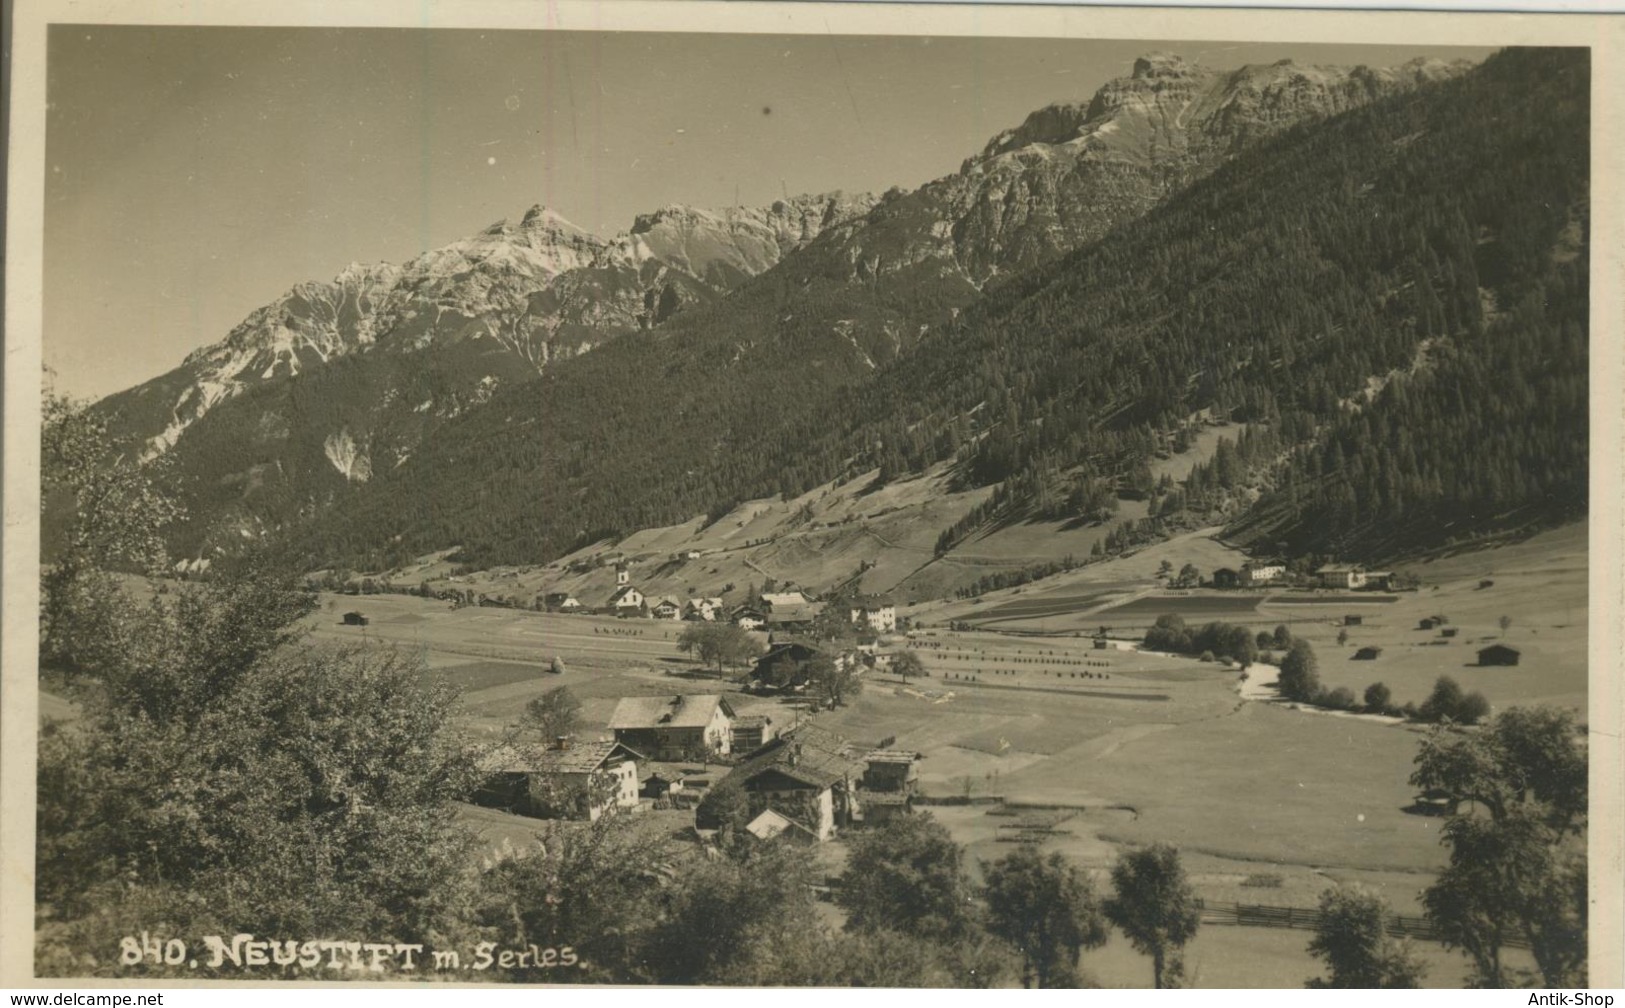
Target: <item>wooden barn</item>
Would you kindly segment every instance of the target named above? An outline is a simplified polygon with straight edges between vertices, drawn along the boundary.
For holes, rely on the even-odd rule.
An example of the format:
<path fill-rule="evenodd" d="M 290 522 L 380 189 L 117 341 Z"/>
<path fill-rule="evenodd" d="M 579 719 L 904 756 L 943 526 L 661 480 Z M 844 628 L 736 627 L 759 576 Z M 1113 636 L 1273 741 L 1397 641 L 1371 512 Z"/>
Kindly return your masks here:
<path fill-rule="evenodd" d="M 1495 644 L 1478 650 L 1478 664 L 1482 666 L 1518 666 L 1521 653 L 1516 649 L 1503 644 Z"/>

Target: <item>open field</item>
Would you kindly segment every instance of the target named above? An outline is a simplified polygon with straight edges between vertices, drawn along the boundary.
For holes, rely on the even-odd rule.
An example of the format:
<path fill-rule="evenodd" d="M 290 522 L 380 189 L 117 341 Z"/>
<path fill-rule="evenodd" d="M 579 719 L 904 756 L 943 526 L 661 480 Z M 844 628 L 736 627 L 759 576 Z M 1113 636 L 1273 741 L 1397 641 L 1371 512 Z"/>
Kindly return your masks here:
<path fill-rule="evenodd" d="M 1319 659 L 1321 681 L 1326 687 L 1346 686 L 1359 694 L 1368 684 L 1380 680 L 1391 688 L 1396 703 L 1423 701 L 1439 675 L 1451 675 L 1464 689 L 1482 691 L 1494 708 L 1541 703 L 1586 709 L 1588 661 L 1587 523 L 1582 522 L 1542 534 L 1518 544 L 1470 553 L 1407 568 L 1423 579 L 1420 591 L 1398 593 L 1397 601 L 1387 605 L 1350 608 L 1341 603 L 1280 605 L 1274 596 L 1259 608 L 1259 623 L 1287 622 L 1294 634 L 1310 640 Z M 1517 667 L 1478 667 L 1475 652 L 1492 643 L 1507 643 L 1523 652 Z M 1418 629 L 1421 618 L 1444 614 L 1456 636 L 1444 637 L 1441 629 Z M 1360 613 L 1362 625 L 1348 627 L 1346 644 L 1336 643 L 1345 613 Z M 1372 661 L 1351 661 L 1356 649 L 1367 646 L 1383 648 L 1380 657 Z M 1504 615 L 1512 620 L 1504 636 L 1497 621 Z"/>
<path fill-rule="evenodd" d="M 1387 596 L 1337 593 L 1169 593 L 1152 581 L 1157 554 L 1103 564 L 1044 582 L 1044 592 L 999 592 L 978 602 L 934 603 L 937 616 L 907 644 L 925 663 L 928 677 L 904 681 L 872 674 L 855 703 L 817 716 L 820 723 L 864 746 L 888 737 L 922 752 L 921 788 L 934 800 L 969 798 L 983 803 L 928 807 L 968 849 L 973 867 L 1007 854 L 1022 837 L 1069 856 L 1105 883 L 1105 873 L 1124 847 L 1162 840 L 1178 846 L 1195 887 L 1206 900 L 1310 907 L 1329 885 L 1354 881 L 1382 893 L 1396 912 L 1416 914 L 1418 895 L 1445 861 L 1437 818 L 1411 814 L 1408 779 L 1421 734 L 1417 727 L 1320 715 L 1242 698 L 1236 670 L 1223 665 L 1094 644 L 1091 634 L 1103 623 L 1125 631 L 1173 608 L 1192 622 L 1228 618 L 1263 631 L 1283 622 L 1315 645 L 1325 685 L 1355 688 L 1381 677 L 1401 700 L 1420 699 L 1441 672 L 1485 693 L 1496 706 L 1534 701 L 1585 702 L 1585 533 L 1582 525 L 1508 547 L 1415 566 L 1424 588 Z M 743 710 L 776 711 L 788 724 L 798 711 L 729 691 L 675 649 L 680 625 L 449 606 L 412 597 L 336 597 L 312 620 L 320 637 L 385 641 L 421 650 L 435 675 L 461 685 L 467 723 L 491 731 L 512 721 L 531 697 L 562 683 L 581 696 L 589 723 L 602 726 L 619 696 L 722 691 Z M 1209 925 L 1189 949 L 1190 982 L 1197 985 L 1296 986 L 1319 971 L 1305 950 L 1308 932 Z M 1106 949 L 1086 954 L 1086 964 L 1105 985 L 1144 985 L 1150 965 L 1118 935 Z M 1498 616 L 1513 616 L 1505 637 L 1524 652 L 1517 668 L 1473 668 L 1475 648 L 1502 636 Z M 483 810 L 468 815 L 492 850 L 524 840 L 528 826 Z M 1463 958 L 1426 945 L 1431 985 L 1459 985 L 1466 972 Z M 943 630 L 944 616 L 1001 613 L 1013 617 L 970 631 Z M 1195 551 L 1227 549 L 1201 535 L 1163 549 L 1176 566 Z M 1417 619 L 1448 614 L 1455 639 L 1416 629 Z M 819 848 L 830 874 L 839 872 L 844 844 Z M 367 628 L 337 626 L 339 612 L 367 612 Z M 1377 661 L 1349 661 L 1356 646 L 1382 646 Z M 1077 625 L 1049 633 L 1034 632 L 1066 619 Z M 546 671 L 555 655 L 566 664 L 562 676 Z"/>

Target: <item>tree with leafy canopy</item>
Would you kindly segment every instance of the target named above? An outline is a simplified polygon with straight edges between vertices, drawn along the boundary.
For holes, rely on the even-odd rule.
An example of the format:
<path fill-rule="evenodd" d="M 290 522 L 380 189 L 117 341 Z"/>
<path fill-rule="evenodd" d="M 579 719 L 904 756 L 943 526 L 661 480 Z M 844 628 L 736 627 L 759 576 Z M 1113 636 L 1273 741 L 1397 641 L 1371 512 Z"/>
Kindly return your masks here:
<path fill-rule="evenodd" d="M 913 650 L 903 649 L 892 655 L 890 665 L 891 671 L 904 680 L 913 677 L 921 677 L 927 674 L 922 660 Z"/>
<path fill-rule="evenodd" d="M 680 651 L 694 654 L 702 663 L 714 667 L 717 677 L 722 678 L 726 666 L 745 664 L 760 654 L 759 645 L 746 631 L 734 624 L 696 621 L 689 624 L 678 637 L 677 646 Z"/>
<path fill-rule="evenodd" d="M 38 903 L 51 909 L 38 928 L 38 965 L 60 969 L 77 948 L 118 948 L 118 937 L 161 919 L 189 933 L 445 935 L 453 941 L 468 935 L 467 902 L 474 881 L 470 836 L 457 825 L 455 807 L 478 779 L 466 745 L 451 725 L 457 702 L 452 689 L 425 684 L 421 665 L 396 652 L 378 647 L 286 647 L 262 656 L 153 718 L 140 700 L 119 692 L 88 706 L 82 724 L 41 733 L 37 803 Z M 120 969 L 115 958 L 95 970 Z"/>
<path fill-rule="evenodd" d="M 1102 946 L 1108 937 L 1105 917 L 1088 876 L 1055 852 L 1044 858 L 1031 846 L 1025 846 L 986 867 L 984 895 L 988 905 L 988 929 L 1021 951 L 1023 963 L 1023 987 L 1047 988 L 1079 986 L 1081 979 L 1077 966 L 1082 949 Z"/>
<path fill-rule="evenodd" d="M 1279 667 L 1278 687 L 1282 695 L 1289 699 L 1301 702 L 1312 702 L 1319 692 L 1318 662 L 1311 646 L 1307 640 L 1299 638 L 1292 641 Z"/>
<path fill-rule="evenodd" d="M 1584 738 L 1571 711 L 1550 707 L 1510 708 L 1476 731 L 1441 724 L 1423 740 L 1410 783 L 1417 788 L 1445 793 L 1457 806 L 1470 803 L 1485 813 L 1453 815 L 1442 830 L 1442 840 L 1450 849 L 1449 866 L 1423 894 L 1424 909 L 1447 945 L 1460 948 L 1473 960 L 1476 983 L 1482 986 L 1528 986 L 1531 978 L 1507 967 L 1500 954 L 1509 939 L 1521 932 L 1529 941 L 1543 986 L 1585 985 L 1587 945 L 1586 834 L 1588 799 L 1588 760 Z"/>
<path fill-rule="evenodd" d="M 1388 912 L 1387 903 L 1378 896 L 1357 887 L 1334 887 L 1322 892 L 1315 937 L 1309 942 L 1308 951 L 1325 962 L 1332 975 L 1308 981 L 1310 988 L 1406 989 L 1419 987 L 1426 968 L 1414 955 L 1408 944 L 1389 935 L 1384 922 Z"/>
<path fill-rule="evenodd" d="M 1367 711 L 1373 713 L 1384 713 L 1389 710 L 1392 702 L 1391 690 L 1382 682 L 1376 682 L 1367 686 L 1363 695 L 1364 706 Z"/>
<path fill-rule="evenodd" d="M 1106 917 L 1127 936 L 1136 949 L 1152 958 L 1154 986 L 1159 989 L 1176 985 L 1183 973 L 1180 951 L 1197 930 L 1200 920 L 1195 894 L 1187 880 L 1175 848 L 1161 843 L 1122 854 L 1112 870 L 1114 893 L 1105 903 Z"/>
<path fill-rule="evenodd" d="M 96 665 L 119 660 L 106 652 L 118 630 L 112 626 L 121 590 L 110 572 L 158 573 L 166 566 L 164 530 L 184 517 L 184 511 L 160 485 L 169 467 L 163 459 L 144 465 L 113 438 L 103 417 L 68 397 L 47 393 L 42 404 L 41 457 L 41 662 L 65 673 L 93 672 Z"/>
<path fill-rule="evenodd" d="M 545 741 L 574 735 L 580 729 L 582 704 L 567 686 L 558 686 L 548 690 L 527 703 L 521 723 L 523 729 L 536 733 Z"/>
<path fill-rule="evenodd" d="M 814 693 L 828 708 L 833 709 L 844 705 L 862 691 L 863 681 L 854 662 L 838 660 L 827 655 L 819 655 L 806 662 L 804 672 Z"/>
<path fill-rule="evenodd" d="M 929 813 L 891 818 L 874 828 L 860 832 L 850 840 L 847 865 L 836 900 L 848 913 L 848 928 L 861 931 L 888 929 L 933 939 L 957 940 L 975 928 L 970 883 L 964 867 L 964 850 Z"/>

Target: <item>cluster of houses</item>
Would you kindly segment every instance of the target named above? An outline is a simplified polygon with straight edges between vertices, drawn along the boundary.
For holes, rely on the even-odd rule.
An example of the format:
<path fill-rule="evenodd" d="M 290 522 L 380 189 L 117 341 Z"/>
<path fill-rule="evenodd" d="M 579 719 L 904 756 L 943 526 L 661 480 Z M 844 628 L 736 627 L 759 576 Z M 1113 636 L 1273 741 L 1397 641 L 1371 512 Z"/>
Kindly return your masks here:
<path fill-rule="evenodd" d="M 504 744 L 483 756 L 480 767 L 485 779 L 474 800 L 533 816 L 595 819 L 612 810 L 638 810 L 649 800 L 696 798 L 714 787 L 738 787 L 747 798 L 747 831 L 763 839 L 828 841 L 842 828 L 911 812 L 918 790 L 920 753 L 892 748 L 865 749 L 808 721 L 780 732 L 770 716 L 737 717 L 724 696 L 690 695 L 622 698 L 609 720 L 613 740 L 580 742 L 564 736 L 544 745 Z M 720 774 L 694 773 L 664 764 L 712 760 L 732 754 L 740 759 Z M 702 830 L 716 825 L 696 822 Z"/>
<path fill-rule="evenodd" d="M 757 602 L 728 607 L 720 597 L 699 597 L 683 600 L 670 596 L 650 596 L 631 583 L 628 566 L 621 564 L 616 566 L 616 587 L 603 605 L 589 608 L 569 592 L 552 592 L 543 596 L 543 609 L 564 613 L 594 612 L 623 618 L 642 617 L 657 619 L 732 623 L 746 630 L 772 630 L 795 632 L 810 629 L 824 611 L 826 603 L 815 601 L 799 590 L 762 594 Z M 863 626 L 875 633 L 891 633 L 897 629 L 896 606 L 889 598 L 864 597 L 848 604 L 850 622 Z"/>
<path fill-rule="evenodd" d="M 1312 585 L 1323 588 L 1345 590 L 1368 590 L 1385 591 L 1391 589 L 1395 577 L 1390 571 L 1369 571 L 1357 564 L 1331 563 L 1318 568 L 1312 575 Z M 1214 588 L 1224 589 L 1274 587 L 1292 583 L 1285 564 L 1272 561 L 1248 562 L 1239 568 L 1220 567 L 1214 570 L 1211 581 Z"/>

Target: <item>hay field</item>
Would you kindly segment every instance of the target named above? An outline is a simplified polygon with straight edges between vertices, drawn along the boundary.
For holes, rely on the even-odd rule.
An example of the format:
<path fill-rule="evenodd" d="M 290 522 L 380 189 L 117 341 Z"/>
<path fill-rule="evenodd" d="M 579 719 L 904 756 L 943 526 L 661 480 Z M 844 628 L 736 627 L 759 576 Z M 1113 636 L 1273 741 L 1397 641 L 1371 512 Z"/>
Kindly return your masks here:
<path fill-rule="evenodd" d="M 1439 675 L 1450 675 L 1466 690 L 1481 690 L 1494 708 L 1541 703 L 1586 710 L 1588 666 L 1587 524 L 1583 522 L 1542 534 L 1520 543 L 1405 567 L 1423 579 L 1420 591 L 1399 593 L 1397 602 L 1380 606 L 1262 604 L 1258 610 L 1259 623 L 1285 622 L 1294 634 L 1310 640 L 1319 660 L 1321 682 L 1329 688 L 1345 685 L 1359 695 L 1370 682 L 1381 681 L 1391 688 L 1396 703 L 1423 701 Z M 1517 667 L 1479 667 L 1476 650 L 1494 643 L 1506 643 L 1523 652 Z M 1445 638 L 1440 629 L 1418 629 L 1420 619 L 1444 614 L 1456 636 Z M 1343 615 L 1360 613 L 1362 625 L 1347 627 L 1347 643 L 1337 644 Z M 1381 657 L 1371 661 L 1351 660 L 1356 649 L 1367 646 L 1382 647 Z M 1512 620 L 1504 636 L 1498 621 L 1503 614 Z"/>

